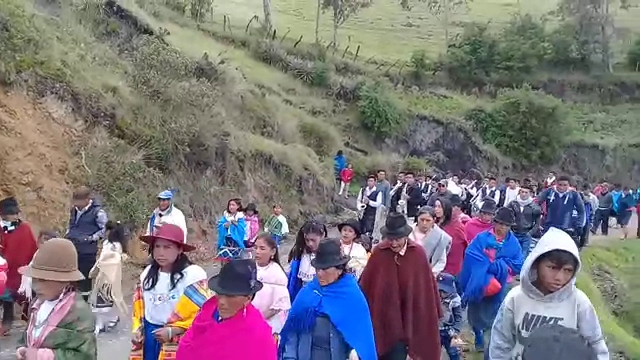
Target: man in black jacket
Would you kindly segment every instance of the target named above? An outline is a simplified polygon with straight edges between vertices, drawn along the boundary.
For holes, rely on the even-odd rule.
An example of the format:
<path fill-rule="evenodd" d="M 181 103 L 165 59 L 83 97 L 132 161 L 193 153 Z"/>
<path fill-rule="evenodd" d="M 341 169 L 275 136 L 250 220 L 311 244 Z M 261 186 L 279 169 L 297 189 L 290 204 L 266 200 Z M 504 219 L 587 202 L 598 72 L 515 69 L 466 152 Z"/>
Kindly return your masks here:
<path fill-rule="evenodd" d="M 407 172 L 404 177 L 405 185 L 400 188 L 394 195 L 396 205 L 400 199 L 401 201 L 403 196 L 402 193 L 406 194 L 405 198 L 407 211 L 406 214 L 409 223 L 413 223 L 418 210 L 422 205 L 424 201 L 420 187 L 416 184 L 415 176 L 413 172 Z"/>
<path fill-rule="evenodd" d="M 514 234 L 520 243 L 522 249 L 523 259 L 527 257 L 531 249 L 534 236 L 537 236 L 540 228 L 541 210 L 539 206 L 533 201 L 531 185 L 523 185 L 519 191 L 518 197 L 505 206 L 511 209 L 515 214 L 515 225 L 511 228 Z"/>

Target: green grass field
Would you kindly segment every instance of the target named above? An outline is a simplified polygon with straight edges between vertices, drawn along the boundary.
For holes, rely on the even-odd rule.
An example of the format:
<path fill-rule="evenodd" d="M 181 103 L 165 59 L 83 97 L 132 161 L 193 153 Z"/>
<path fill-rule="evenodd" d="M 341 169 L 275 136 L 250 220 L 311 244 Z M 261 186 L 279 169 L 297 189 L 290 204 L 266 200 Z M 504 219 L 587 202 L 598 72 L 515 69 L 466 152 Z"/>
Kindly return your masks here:
<path fill-rule="evenodd" d="M 374 1 L 372 6 L 363 10 L 344 24 L 339 33 L 339 42 L 342 49 L 348 45 L 352 51 L 361 44 L 361 55 L 368 57 L 375 56 L 380 58 L 407 60 L 415 49 L 423 49 L 433 56 L 444 50 L 444 31 L 441 21 L 429 13 L 424 4 L 414 0 L 415 5 L 411 11 L 402 10 L 398 0 Z M 508 21 L 516 13 L 543 15 L 555 9 L 557 2 L 553 0 L 526 1 L 522 0 L 477 0 L 470 3 L 467 9 L 461 8 L 451 16 L 451 32 L 452 36 L 459 32 L 467 22 L 489 22 L 498 26 Z M 314 41 L 316 1 L 283 0 L 272 2 L 272 9 L 275 25 L 281 35 L 290 29 L 290 37 L 297 38 L 302 35 L 306 41 Z M 262 0 L 227 0 L 215 2 L 214 21 L 222 23 L 223 15 L 228 15 L 235 26 L 245 25 L 254 14 L 262 18 Z M 619 36 L 617 49 L 625 49 L 632 40 L 630 32 L 640 30 L 640 8 L 634 7 L 627 11 L 617 10 L 617 32 Z M 328 12 L 321 15 L 320 37 L 327 43 L 332 40 L 332 15 Z M 640 4 L 639 0 L 630 0 L 636 5 Z"/>
<path fill-rule="evenodd" d="M 640 267 L 640 241 L 630 240 L 624 242 L 614 239 L 609 241 L 604 241 L 586 249 L 581 255 L 583 264 L 583 268 L 579 276 L 577 286 L 586 293 L 594 305 L 607 338 L 607 342 L 612 352 L 623 352 L 629 359 L 640 359 L 640 342 L 638 338 L 640 330 L 638 323 L 640 319 L 640 279 L 637 275 Z"/>

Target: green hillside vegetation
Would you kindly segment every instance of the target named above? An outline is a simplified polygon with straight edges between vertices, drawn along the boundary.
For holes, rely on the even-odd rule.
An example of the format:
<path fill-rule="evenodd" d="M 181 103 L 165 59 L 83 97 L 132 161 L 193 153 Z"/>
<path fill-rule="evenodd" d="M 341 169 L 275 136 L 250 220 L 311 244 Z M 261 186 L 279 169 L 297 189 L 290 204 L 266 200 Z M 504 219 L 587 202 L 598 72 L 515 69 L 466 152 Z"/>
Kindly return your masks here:
<path fill-rule="evenodd" d="M 639 296 L 640 280 L 637 275 L 639 270 L 640 250 L 640 243 L 633 241 L 623 242 L 616 239 L 591 247 L 582 252 L 583 269 L 577 284 L 588 296 L 594 305 L 608 339 L 609 345 L 613 351 L 618 353 L 611 359 L 618 358 L 635 359 L 640 358 L 640 300 Z"/>
<path fill-rule="evenodd" d="M 205 1 L 167 0 L 6 0 L 0 2 L 0 83 L 5 88 L 24 88 L 35 98 L 53 96 L 68 106 L 84 125 L 72 148 L 83 165 L 69 182 L 93 186 L 104 198 L 113 217 L 143 224 L 159 190 L 170 185 L 180 189 L 180 206 L 193 218 L 208 222 L 217 217 L 232 196 L 257 202 L 264 213 L 273 202 L 282 202 L 292 222 L 333 210 L 333 155 L 337 149 L 345 149 L 360 178 L 375 169 L 444 170 L 455 158 L 409 156 L 412 151 L 393 148 L 396 143 L 408 140 L 423 119 L 431 126 L 462 134 L 454 146 L 471 144 L 478 163 L 487 159 L 486 171 L 547 171 L 550 165 L 591 180 L 613 174 L 627 181 L 638 178 L 634 160 L 640 158 L 640 131 L 636 120 L 640 111 L 640 35 L 637 31 L 639 7 L 613 11 L 617 35 L 612 43 L 612 74 L 603 63 L 602 44 L 588 40 L 592 34 L 577 33 L 575 23 L 557 18 L 542 22 L 538 17 L 557 8 L 552 0 L 542 2 L 477 0 L 451 14 L 449 47 L 445 48 L 443 24 L 427 11 L 424 3 L 409 3 L 412 11 L 403 10 L 398 2 L 373 3 L 348 19 L 340 29 L 336 49 L 325 39 L 332 39 L 331 12 L 321 15 L 320 44 L 313 44 L 316 2 L 272 2 L 276 34 L 265 32 L 259 20 L 248 23 L 253 14 L 261 14 L 262 3 L 256 0 L 235 0 L 213 3 L 213 13 L 193 11 L 192 3 L 211 5 Z M 640 248 L 632 243 L 617 243 L 605 247 L 595 246 L 584 251 L 585 271 L 578 284 L 592 298 L 615 350 L 632 359 L 640 358 L 640 334 L 634 268 Z"/>

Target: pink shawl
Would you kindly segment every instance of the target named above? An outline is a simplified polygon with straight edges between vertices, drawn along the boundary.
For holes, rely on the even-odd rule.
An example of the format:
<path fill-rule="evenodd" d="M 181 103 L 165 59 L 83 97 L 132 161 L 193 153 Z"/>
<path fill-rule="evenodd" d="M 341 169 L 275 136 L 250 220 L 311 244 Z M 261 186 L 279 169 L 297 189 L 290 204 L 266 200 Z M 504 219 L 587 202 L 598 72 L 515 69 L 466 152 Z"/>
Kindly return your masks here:
<path fill-rule="evenodd" d="M 246 215 L 245 213 L 245 219 L 248 224 L 247 239 L 249 242 L 253 242 L 255 238 L 258 234 L 260 230 L 260 227 L 259 218 L 257 214 L 251 215 Z"/>
<path fill-rule="evenodd" d="M 277 347 L 271 328 L 265 321 L 259 311 L 251 304 L 231 318 L 218 323 L 214 318 L 214 313 L 217 308 L 217 298 L 213 297 L 206 302 L 192 324 L 179 343 L 176 360 L 208 359 L 213 358 L 220 360 L 277 360 Z"/>

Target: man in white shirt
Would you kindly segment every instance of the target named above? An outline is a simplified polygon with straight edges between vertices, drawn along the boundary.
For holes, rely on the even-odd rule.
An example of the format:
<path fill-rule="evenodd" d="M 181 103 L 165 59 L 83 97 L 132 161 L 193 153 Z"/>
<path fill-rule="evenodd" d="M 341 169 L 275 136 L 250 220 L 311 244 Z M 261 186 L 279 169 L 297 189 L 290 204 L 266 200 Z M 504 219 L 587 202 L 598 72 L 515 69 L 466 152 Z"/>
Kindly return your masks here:
<path fill-rule="evenodd" d="M 171 224 L 179 226 L 183 230 L 185 242 L 187 238 L 187 230 L 186 219 L 184 215 L 173 203 L 174 196 L 177 190 L 175 189 L 170 189 L 160 192 L 157 197 L 158 207 L 153 212 L 148 223 L 145 235 L 151 235 L 161 226 L 165 224 Z"/>
<path fill-rule="evenodd" d="M 377 178 L 373 175 L 370 175 L 367 179 L 367 185 L 360 190 L 357 197 L 357 206 L 358 210 L 362 211 L 362 216 L 360 220 L 360 226 L 364 234 L 372 235 L 374 228 L 376 217 L 376 212 L 382 204 L 382 192 L 378 191 L 376 186 L 377 182 Z"/>
<path fill-rule="evenodd" d="M 517 199 L 519 192 L 520 189 L 517 184 L 516 179 L 510 177 L 506 179 L 507 186 L 505 190 L 503 207 L 504 206 L 505 206 Z"/>
<path fill-rule="evenodd" d="M 500 191 L 497 187 L 497 179 L 492 176 L 488 178 L 488 182 L 486 186 L 480 189 L 476 197 L 475 204 L 478 209 L 481 208 L 485 198 L 489 197 L 495 200 L 496 204 L 500 201 Z"/>

